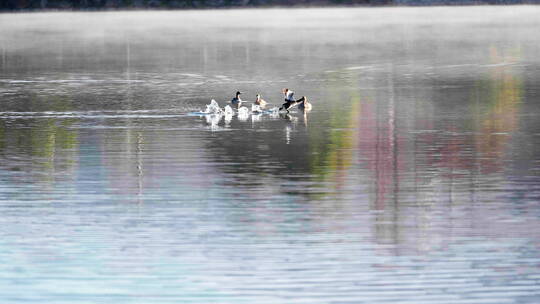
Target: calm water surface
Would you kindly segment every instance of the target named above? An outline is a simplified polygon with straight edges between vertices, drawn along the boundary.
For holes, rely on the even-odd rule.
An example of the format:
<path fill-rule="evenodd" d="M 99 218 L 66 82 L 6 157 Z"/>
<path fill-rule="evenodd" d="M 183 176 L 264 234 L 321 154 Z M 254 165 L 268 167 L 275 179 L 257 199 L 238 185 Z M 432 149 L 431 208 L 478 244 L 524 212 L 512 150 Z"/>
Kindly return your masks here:
<path fill-rule="evenodd" d="M 56 13 L 0 14 L 0 303 L 495 303 L 540 303 L 540 287 L 540 27 L 540 7 L 506 7 L 252 10 L 167 12 Z M 247 101 L 259 93 L 273 105 L 280 105 L 284 86 L 310 98 L 314 107 L 309 114 L 295 110 L 288 115 L 252 115 L 230 119 L 193 115 L 215 98 L 222 106 L 240 89 Z"/>

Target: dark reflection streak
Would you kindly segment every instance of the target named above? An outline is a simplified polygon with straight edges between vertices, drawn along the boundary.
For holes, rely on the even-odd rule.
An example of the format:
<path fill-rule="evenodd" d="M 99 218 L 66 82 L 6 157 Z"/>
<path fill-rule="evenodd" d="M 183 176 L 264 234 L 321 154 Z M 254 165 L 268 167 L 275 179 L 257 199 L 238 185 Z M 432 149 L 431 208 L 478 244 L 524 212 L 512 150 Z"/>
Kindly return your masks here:
<path fill-rule="evenodd" d="M 246 39 L 244 47 L 245 49 L 245 53 L 246 59 L 245 57 L 246 62 L 246 66 L 249 67 L 250 65 L 251 60 L 250 59 L 250 52 L 249 43 Z"/>
<path fill-rule="evenodd" d="M 202 49 L 202 58 L 203 62 L 202 64 L 202 68 L 205 74 L 207 73 L 208 61 L 208 48 L 206 43 L 204 43 Z"/>
<path fill-rule="evenodd" d="M 386 96 L 388 103 L 383 105 L 377 105 L 375 108 L 377 120 L 376 125 L 376 129 L 375 152 L 374 156 L 375 162 L 375 208 L 380 211 L 376 217 L 376 222 L 377 229 L 380 233 L 380 241 L 388 244 L 397 245 L 400 240 L 400 218 L 399 193 L 400 189 L 399 184 L 399 164 L 398 129 L 396 125 L 396 91 L 393 75 L 396 73 L 394 65 L 388 67 L 388 75 L 386 81 L 387 85 Z M 390 250 L 392 255 L 400 255 L 399 246 L 395 246 Z"/>
<path fill-rule="evenodd" d="M 478 160 L 479 158 L 479 152 L 477 148 L 472 149 L 473 157 L 474 162 L 470 171 L 471 181 L 470 189 L 471 195 L 471 203 L 474 203 L 476 200 L 476 194 L 475 190 L 476 186 L 476 179 L 477 175 L 481 170 L 480 164 Z M 480 121 L 480 116 L 478 115 L 479 111 L 478 110 L 481 106 L 480 101 L 481 103 L 480 97 L 479 86 L 475 85 L 474 88 L 474 98 L 475 110 L 474 121 L 476 122 Z M 479 127 L 474 127 L 477 129 Z"/>
<path fill-rule="evenodd" d="M 143 157 L 142 159 L 143 151 L 143 136 L 141 132 L 137 132 L 137 149 L 136 153 L 137 157 L 138 181 L 138 191 L 137 195 L 138 199 L 138 203 L 142 203 L 142 196 L 144 187 L 143 180 L 144 177 L 143 172 Z"/>
<path fill-rule="evenodd" d="M 448 238 L 452 238 L 453 232 L 454 222 L 453 216 L 450 216 L 453 214 L 454 210 L 453 194 L 454 182 L 454 168 L 455 164 L 453 162 L 450 169 L 450 175 L 448 185 L 449 189 L 448 190 L 448 202 L 446 205 L 447 213 L 447 223 L 444 223 L 449 226 L 447 227 L 448 233 Z M 445 206 L 445 204 L 443 204 L 443 209 Z"/>
<path fill-rule="evenodd" d="M 144 181 L 143 183 L 144 175 L 144 163 L 143 156 L 144 138 L 142 132 L 136 132 L 136 149 L 135 153 L 137 162 L 136 161 L 137 171 L 137 203 L 140 204 L 143 202 L 142 196 L 143 198 Z M 131 83 L 131 44 L 130 40 L 129 35 L 126 34 L 125 42 L 126 66 L 126 96 L 127 108 L 132 111 L 133 97 Z M 127 122 L 130 127 L 128 130 L 128 138 L 130 143 L 133 137 L 131 133 L 133 129 L 133 120 L 128 117 Z M 131 147 L 131 144 L 128 145 Z"/>
<path fill-rule="evenodd" d="M 63 61 L 64 63 L 63 56 L 63 43 L 65 42 L 62 42 L 58 44 L 58 54 L 59 54 L 57 58 L 58 62 L 58 65 L 61 67 L 63 67 Z"/>
<path fill-rule="evenodd" d="M 468 212 L 467 217 L 468 221 L 465 223 L 469 226 L 466 228 L 473 227 L 472 221 L 473 217 L 472 210 L 474 210 L 475 198 L 475 186 L 476 182 L 475 180 L 477 167 L 473 166 L 469 172 L 469 202 L 465 202 L 468 204 L 468 209 L 467 207 Z M 475 148 L 474 151 L 474 158 L 473 158 L 476 162 L 477 158 L 477 153 Z M 454 225 L 452 222 L 452 227 L 454 227 Z"/>
<path fill-rule="evenodd" d="M 131 53 L 129 37 L 126 37 L 125 44 L 126 66 L 125 76 L 126 78 L 126 98 L 128 109 L 128 110 L 132 110 L 131 104 L 132 106 L 131 77 Z M 131 119 L 128 119 L 129 122 L 131 122 Z"/>
<path fill-rule="evenodd" d="M 393 185 L 393 204 L 392 208 L 393 214 L 393 220 L 392 224 L 394 231 L 394 244 L 397 244 L 399 241 L 399 231 L 398 227 L 399 217 L 399 207 L 398 202 L 399 192 L 398 169 L 398 159 L 397 132 L 395 114 L 395 87 L 392 75 L 395 75 L 395 67 L 392 63 L 392 72 L 389 76 L 389 91 L 390 95 L 389 116 L 389 128 L 391 129 L 389 133 L 391 137 L 392 153 Z M 395 250 L 395 255 L 400 255 L 397 246 Z"/>
<path fill-rule="evenodd" d="M 419 206 L 418 198 L 419 200 L 418 191 L 418 165 L 419 143 L 418 137 L 415 133 L 413 141 L 413 163 L 412 167 L 414 171 L 414 190 L 416 206 Z M 415 104 L 414 120 L 417 121 L 419 107 L 416 99 Z"/>
<path fill-rule="evenodd" d="M 471 169 L 469 172 L 469 188 L 470 200 L 469 205 L 468 223 L 469 227 L 474 227 L 474 211 L 476 208 L 476 197 L 477 177 L 481 169 L 480 162 L 477 160 L 481 157 L 477 148 L 475 147 L 472 151 L 473 157 L 472 155 L 473 163 Z M 480 100 L 481 93 L 478 85 L 475 85 L 473 90 L 474 94 L 474 118 L 475 123 L 482 120 L 479 114 L 479 110 L 481 107 L 481 98 Z M 479 126 L 475 126 L 475 130 L 479 128 Z"/>
<path fill-rule="evenodd" d="M 378 118 L 380 117 L 379 108 L 378 103 L 375 107 L 376 116 L 377 120 L 375 123 L 376 128 L 375 153 L 374 157 L 375 159 L 375 172 L 376 178 L 374 179 L 375 197 L 375 210 L 384 210 L 384 202 L 382 202 L 382 197 L 380 197 L 381 191 L 379 188 L 380 179 L 382 178 L 381 174 L 380 161 L 381 151 L 379 151 L 380 147 L 380 139 L 381 129 Z"/>
<path fill-rule="evenodd" d="M 126 38 L 126 67 L 127 65 L 126 72 L 126 79 L 128 84 L 128 88 L 129 88 L 130 78 L 130 68 L 131 64 L 130 63 L 131 59 L 131 55 L 130 44 L 129 38 Z"/>
<path fill-rule="evenodd" d="M 2 70 L 5 70 L 6 62 L 6 50 L 4 46 L 2 46 Z"/>

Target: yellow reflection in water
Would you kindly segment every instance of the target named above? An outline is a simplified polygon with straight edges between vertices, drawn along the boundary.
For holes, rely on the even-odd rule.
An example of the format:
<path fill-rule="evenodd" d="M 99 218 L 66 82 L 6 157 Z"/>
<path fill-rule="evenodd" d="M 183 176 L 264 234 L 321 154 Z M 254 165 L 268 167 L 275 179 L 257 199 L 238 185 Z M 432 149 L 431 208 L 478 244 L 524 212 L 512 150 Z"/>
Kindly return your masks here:
<path fill-rule="evenodd" d="M 337 192 L 342 187 L 346 180 L 346 171 L 350 168 L 353 163 L 354 150 L 356 146 L 358 135 L 358 131 L 357 127 L 361 109 L 361 99 L 358 91 L 352 90 L 345 92 L 339 92 L 343 88 L 328 87 L 327 102 L 335 106 L 329 107 L 327 132 L 309 134 L 310 170 L 318 181 L 330 182 Z M 350 85 L 353 89 L 356 85 Z"/>
<path fill-rule="evenodd" d="M 482 103 L 488 106 L 478 116 L 480 117 L 475 138 L 476 151 L 482 154 L 480 164 L 482 173 L 492 173 L 502 170 L 500 160 L 503 156 L 513 131 L 518 128 L 519 120 L 519 111 L 522 98 L 523 84 L 521 78 L 517 75 L 515 70 L 510 66 L 503 65 L 503 66 L 492 68 L 487 81 L 478 83 L 480 93 L 478 97 Z M 495 64 L 503 64 L 517 61 L 514 55 L 500 55 L 496 48 L 492 48 L 490 54 L 491 61 Z"/>

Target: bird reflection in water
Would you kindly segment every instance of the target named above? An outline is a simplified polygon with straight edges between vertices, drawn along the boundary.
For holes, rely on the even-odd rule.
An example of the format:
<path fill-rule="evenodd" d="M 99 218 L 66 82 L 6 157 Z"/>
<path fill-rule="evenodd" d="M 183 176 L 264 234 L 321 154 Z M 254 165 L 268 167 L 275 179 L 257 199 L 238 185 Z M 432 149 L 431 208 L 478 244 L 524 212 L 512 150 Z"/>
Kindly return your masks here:
<path fill-rule="evenodd" d="M 279 115 L 280 118 L 287 121 L 288 122 L 286 126 L 285 127 L 285 136 L 286 144 L 290 144 L 291 138 L 291 134 L 296 128 L 296 126 L 299 120 L 299 118 L 291 114 L 290 112 L 286 113 L 280 112 Z M 302 113 L 302 118 L 303 124 L 307 129 L 308 125 L 308 114 L 311 110 L 311 105 L 308 109 L 308 107 L 304 107 L 300 108 L 300 112 Z"/>
<path fill-rule="evenodd" d="M 298 106 L 299 109 L 302 113 L 303 121 L 305 126 L 307 127 L 308 123 L 308 114 L 312 109 L 312 105 L 308 101 L 307 97 L 306 96 L 302 96 L 302 98 L 301 98 L 295 102 Z M 298 118 L 294 117 L 296 116 L 291 116 L 289 111 L 285 112 L 287 113 L 280 113 L 280 117 L 287 120 L 292 121 L 297 121 Z"/>
<path fill-rule="evenodd" d="M 279 116 L 283 119 L 287 121 L 287 123 L 285 127 L 285 136 L 286 144 L 290 144 L 291 138 L 291 134 L 295 127 L 298 121 L 298 117 L 288 114 L 290 113 L 280 113 Z"/>
<path fill-rule="evenodd" d="M 289 114 L 291 113 L 281 113 L 283 112 L 279 113 L 279 117 L 287 121 L 289 121 L 295 123 L 297 122 L 298 118 L 295 116 Z"/>
<path fill-rule="evenodd" d="M 302 108 L 301 109 L 301 110 L 303 114 L 303 118 L 304 126 L 307 127 L 308 125 L 308 114 L 311 110 L 311 104 L 308 109 L 308 107 Z"/>
<path fill-rule="evenodd" d="M 279 117 L 285 120 L 296 124 L 298 121 L 298 117 L 295 116 L 290 114 L 291 113 L 279 113 Z M 302 120 L 304 124 L 304 126 L 308 127 L 308 113 L 311 111 L 309 110 L 301 110 L 302 116 Z"/>

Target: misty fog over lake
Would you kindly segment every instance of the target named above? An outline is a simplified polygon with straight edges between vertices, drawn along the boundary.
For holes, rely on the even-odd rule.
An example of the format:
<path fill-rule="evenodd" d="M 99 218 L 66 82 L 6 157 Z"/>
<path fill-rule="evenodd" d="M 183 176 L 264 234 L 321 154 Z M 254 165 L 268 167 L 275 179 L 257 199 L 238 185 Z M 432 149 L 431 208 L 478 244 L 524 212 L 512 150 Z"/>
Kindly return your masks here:
<path fill-rule="evenodd" d="M 256 9 L 181 11 L 0 13 L 0 303 L 400 303 L 404 304 L 540 303 L 540 6 L 473 6 L 468 7 Z M 240 90 L 249 110 L 258 93 L 270 104 L 263 113 L 224 115 L 203 113 L 213 98 L 223 108 Z M 311 112 L 294 108 L 288 114 L 270 110 L 284 103 L 283 88 L 293 89 L 296 99 L 306 95 L 313 106 Z"/>

